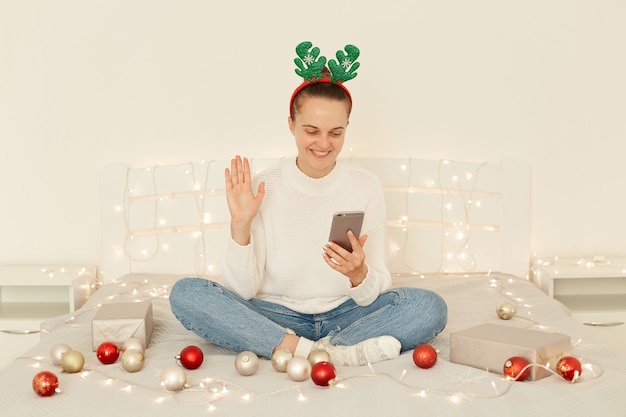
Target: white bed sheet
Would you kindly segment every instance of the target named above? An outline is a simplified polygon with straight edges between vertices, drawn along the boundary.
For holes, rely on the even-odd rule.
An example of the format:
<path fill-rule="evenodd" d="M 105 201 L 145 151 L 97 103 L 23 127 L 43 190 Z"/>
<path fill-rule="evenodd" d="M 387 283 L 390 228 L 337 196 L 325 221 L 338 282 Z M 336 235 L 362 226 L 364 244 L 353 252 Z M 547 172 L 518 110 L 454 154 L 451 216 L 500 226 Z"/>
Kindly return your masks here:
<path fill-rule="evenodd" d="M 443 296 L 449 307 L 449 321 L 445 331 L 430 343 L 440 352 L 434 368 L 423 370 L 414 366 L 410 351 L 395 360 L 362 367 L 337 367 L 338 385 L 329 388 L 316 386 L 312 381 L 294 382 L 285 374 L 276 372 L 268 360 L 262 359 L 256 375 L 241 377 L 234 368 L 235 353 L 216 347 L 185 330 L 170 313 L 167 296 L 176 276 L 135 274 L 102 286 L 76 314 L 60 317 L 46 322 L 40 343 L 0 372 L 0 409 L 3 415 L 54 416 L 175 416 L 235 415 L 310 416 L 328 415 L 361 416 L 395 416 L 411 414 L 446 416 L 513 416 L 517 415 L 584 416 L 626 416 L 626 355 L 593 340 L 584 327 L 571 319 L 563 305 L 548 297 L 527 280 L 500 274 L 475 275 L 395 276 L 395 286 L 418 286 L 433 289 Z M 449 333 L 455 331 L 488 322 L 568 334 L 572 339 L 572 354 L 580 358 L 585 367 L 580 381 L 572 384 L 555 375 L 537 381 L 507 382 L 501 375 L 449 362 Z M 118 362 L 112 365 L 101 365 L 91 347 L 91 320 L 100 303 L 125 301 L 152 300 L 154 312 L 154 329 L 143 369 L 136 373 L 126 373 Z M 175 357 L 187 345 L 199 345 L 205 353 L 204 363 L 198 370 L 186 371 L 188 387 L 179 392 L 170 392 L 160 387 L 160 374 L 164 367 L 176 363 Z M 84 371 L 77 374 L 63 373 L 53 365 L 49 357 L 51 348 L 57 343 L 65 343 L 82 352 L 87 360 Z M 32 377 L 41 370 L 51 370 L 59 376 L 61 392 L 49 397 L 38 397 L 31 388 Z M 508 299 L 518 302 L 517 316 L 510 321 L 499 320 L 495 311 L 496 305 Z"/>

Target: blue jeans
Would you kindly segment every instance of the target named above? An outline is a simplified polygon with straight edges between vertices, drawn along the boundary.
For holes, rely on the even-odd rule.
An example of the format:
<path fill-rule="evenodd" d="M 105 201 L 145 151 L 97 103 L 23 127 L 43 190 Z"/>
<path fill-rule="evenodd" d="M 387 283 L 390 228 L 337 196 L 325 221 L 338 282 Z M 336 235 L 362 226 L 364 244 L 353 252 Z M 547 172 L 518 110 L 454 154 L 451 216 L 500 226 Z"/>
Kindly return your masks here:
<path fill-rule="evenodd" d="M 433 338 L 443 330 L 447 321 L 447 306 L 441 297 L 432 291 L 416 288 L 396 288 L 383 293 L 369 306 L 360 306 L 350 300 L 327 312 L 316 314 L 303 314 L 274 303 L 256 299 L 246 300 L 217 283 L 201 278 L 191 278 L 177 280 L 171 291 L 169 299 L 172 311 L 184 327 L 210 342 L 237 352 L 248 350 L 267 358 L 271 357 L 273 349 L 289 331 L 313 341 L 329 336 L 331 345 L 352 345 L 370 338 L 386 335 L 393 336 L 401 342 L 403 352 Z"/>

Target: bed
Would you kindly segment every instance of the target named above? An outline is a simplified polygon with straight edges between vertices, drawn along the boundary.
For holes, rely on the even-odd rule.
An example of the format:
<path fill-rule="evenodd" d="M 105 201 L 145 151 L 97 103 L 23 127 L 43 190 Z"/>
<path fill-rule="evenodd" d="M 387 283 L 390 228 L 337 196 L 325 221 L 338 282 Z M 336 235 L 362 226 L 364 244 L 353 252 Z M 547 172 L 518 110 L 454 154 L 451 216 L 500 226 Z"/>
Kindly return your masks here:
<path fill-rule="evenodd" d="M 228 212 L 224 201 L 223 170 L 229 161 L 204 161 L 149 167 L 130 167 L 120 163 L 106 168 L 102 174 L 102 255 L 99 288 L 78 311 L 43 323 L 41 342 L 0 372 L 0 407 L 4 415 L 55 416 L 77 415 L 112 416 L 299 415 L 394 416 L 411 414 L 449 416 L 549 415 L 554 416 L 626 416 L 626 355 L 594 340 L 559 302 L 547 296 L 531 281 L 529 221 L 530 174 L 527 162 L 512 158 L 494 162 L 468 162 L 403 158 L 351 158 L 352 163 L 363 165 L 379 175 L 384 187 L 388 213 L 388 262 L 396 286 L 426 287 L 440 293 L 449 305 L 448 327 L 429 343 L 439 352 L 436 364 L 427 370 L 416 367 L 409 351 L 394 360 L 360 367 L 338 367 L 335 386 L 321 387 L 309 380 L 297 382 L 273 368 L 269 360 L 261 359 L 257 373 L 242 377 L 234 367 L 236 353 L 214 346 L 182 328 L 169 311 L 168 294 L 173 283 L 182 276 L 200 276 L 219 281 L 221 260 L 228 235 Z M 572 384 L 556 374 L 534 381 L 509 381 L 498 373 L 450 362 L 450 333 L 484 323 L 490 323 L 570 335 L 571 353 L 584 365 L 580 380 Z M 91 345 L 91 321 L 102 304 L 126 301 L 150 301 L 153 308 L 154 327 L 142 370 L 128 373 L 117 363 L 106 365 L 99 362 Z M 170 391 L 161 386 L 161 371 L 174 363 L 183 348 L 194 345 L 203 349 L 205 362 L 196 370 L 185 370 L 186 384 L 181 390 Z M 80 373 L 63 373 L 51 363 L 50 349 L 62 342 L 83 353 L 87 362 Z M 30 387 L 34 374 L 43 370 L 55 371 L 60 381 L 59 392 L 49 397 L 38 397 Z M 496 307 L 505 300 L 518 306 L 514 317 L 503 321 L 496 313 Z M 254 172 L 278 162 L 274 159 L 251 159 Z"/>

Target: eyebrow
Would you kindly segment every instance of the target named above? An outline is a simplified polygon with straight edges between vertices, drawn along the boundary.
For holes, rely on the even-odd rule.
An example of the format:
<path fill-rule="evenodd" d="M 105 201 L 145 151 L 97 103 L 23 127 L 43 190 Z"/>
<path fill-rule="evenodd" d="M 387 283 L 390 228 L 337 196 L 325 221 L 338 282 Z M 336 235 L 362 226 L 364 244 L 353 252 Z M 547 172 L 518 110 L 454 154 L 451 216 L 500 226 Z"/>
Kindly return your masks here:
<path fill-rule="evenodd" d="M 319 127 L 313 125 L 307 124 L 306 124 L 301 125 L 305 128 L 308 128 L 319 129 Z M 343 130 L 346 128 L 342 126 L 337 126 L 339 127 L 331 128 L 330 131 L 339 130 Z"/>

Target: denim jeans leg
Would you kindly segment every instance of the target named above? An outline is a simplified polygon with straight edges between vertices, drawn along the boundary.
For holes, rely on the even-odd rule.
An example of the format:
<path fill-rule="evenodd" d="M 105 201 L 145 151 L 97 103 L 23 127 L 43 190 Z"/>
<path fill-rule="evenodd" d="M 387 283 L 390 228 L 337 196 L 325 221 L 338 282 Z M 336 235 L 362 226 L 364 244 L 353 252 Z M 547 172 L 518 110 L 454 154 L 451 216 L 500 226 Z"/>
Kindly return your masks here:
<path fill-rule="evenodd" d="M 352 345 L 373 337 L 388 335 L 397 338 L 401 343 L 403 352 L 414 348 L 418 345 L 432 339 L 444 329 L 447 322 L 447 307 L 445 301 L 437 294 L 431 291 L 417 288 L 396 288 L 383 293 L 371 304 L 367 306 L 358 306 L 351 299 L 333 310 L 320 316 L 323 320 L 323 332 L 329 336 L 331 344 L 342 345 Z"/>
<path fill-rule="evenodd" d="M 171 290 L 169 299 L 172 312 L 184 327 L 206 340 L 237 352 L 248 350 L 264 357 L 271 357 L 273 348 L 281 341 L 287 331 L 285 327 L 278 324 L 257 311 L 253 305 L 217 283 L 205 279 L 192 277 L 181 279 L 175 283 Z"/>
<path fill-rule="evenodd" d="M 184 327 L 211 342 L 237 352 L 249 350 L 261 356 L 270 357 L 275 346 L 279 344 L 286 333 L 291 331 L 310 340 L 317 340 L 322 337 L 330 336 L 332 345 L 352 345 L 373 337 L 388 335 L 396 337 L 402 343 L 402 351 L 406 351 L 433 338 L 444 329 L 447 319 L 447 306 L 440 296 L 431 291 L 414 288 L 397 288 L 382 294 L 369 306 L 359 306 L 351 300 L 328 312 L 312 315 L 299 313 L 277 304 L 254 299 L 247 301 L 217 283 L 201 278 L 184 278 L 175 283 L 170 294 L 171 310 Z"/>

